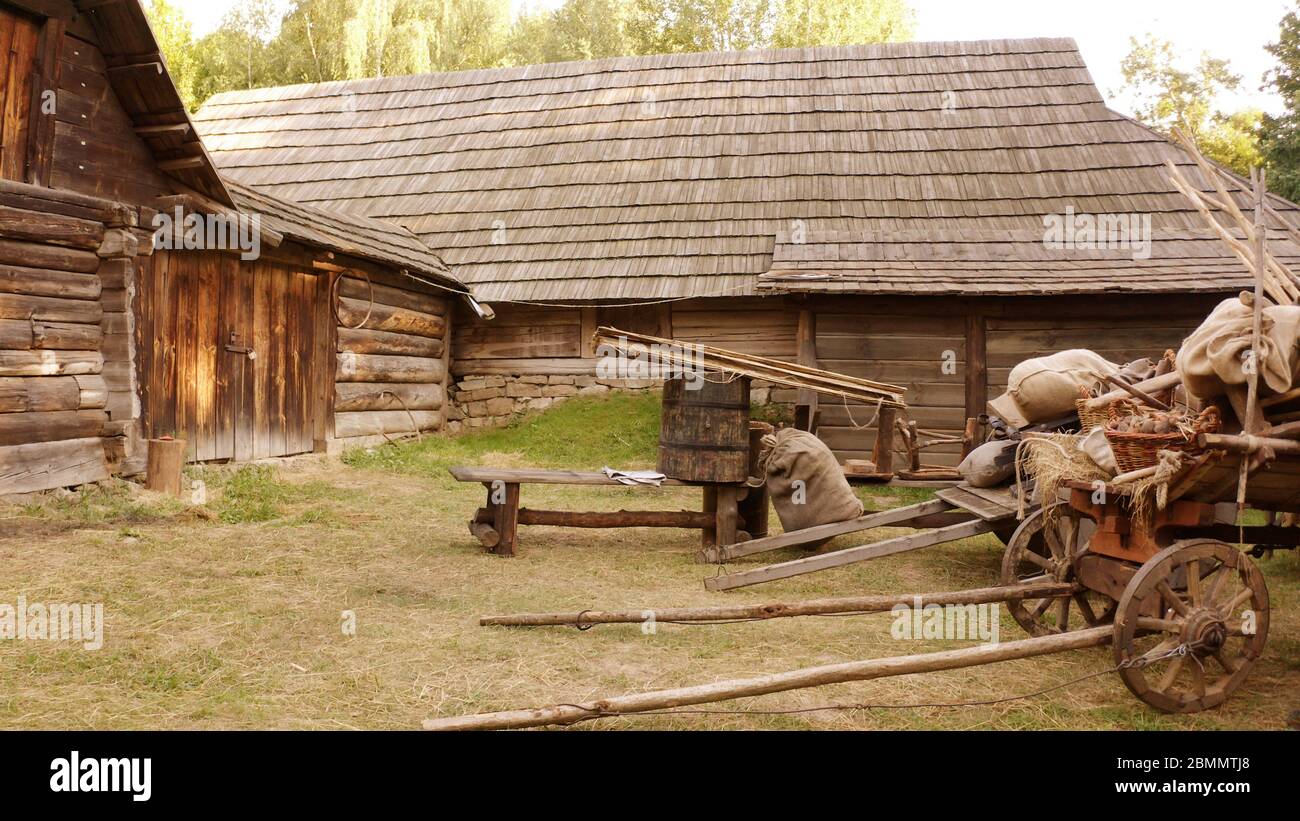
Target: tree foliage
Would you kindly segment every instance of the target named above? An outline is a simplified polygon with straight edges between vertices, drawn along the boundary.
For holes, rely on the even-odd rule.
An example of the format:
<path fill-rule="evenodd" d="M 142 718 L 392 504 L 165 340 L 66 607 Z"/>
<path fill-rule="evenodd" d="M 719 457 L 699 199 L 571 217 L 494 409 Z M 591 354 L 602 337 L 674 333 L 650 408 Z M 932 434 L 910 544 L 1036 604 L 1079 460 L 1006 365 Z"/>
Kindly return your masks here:
<path fill-rule="evenodd" d="M 1169 136 L 1176 129 L 1187 134 L 1207 157 L 1243 175 L 1262 162 L 1258 144 L 1262 112 L 1249 110 L 1226 114 L 1215 109 L 1215 99 L 1224 92 L 1238 90 L 1242 78 L 1232 72 L 1228 61 L 1202 54 L 1191 69 L 1183 66 L 1172 44 L 1148 34 L 1144 39 L 1130 38 L 1131 50 L 1120 64 L 1124 83 L 1120 90 L 1130 92 L 1136 100 L 1135 114 L 1140 120 Z"/>
<path fill-rule="evenodd" d="M 1260 148 L 1265 160 L 1268 189 L 1293 201 L 1300 199 L 1300 7 L 1288 12 L 1281 21 L 1278 41 L 1265 47 L 1278 63 L 1265 78 L 1268 85 L 1281 97 L 1284 108 L 1279 116 L 1264 115 L 1260 130 Z"/>
<path fill-rule="evenodd" d="M 193 106 L 212 94 L 231 89 L 646 54 L 899 41 L 911 38 L 914 18 L 906 0 L 566 0 L 556 9 L 527 11 L 512 19 L 510 0 L 289 0 L 282 14 L 275 0 L 240 0 L 214 32 L 195 42 L 182 15 L 165 0 L 151 0 L 150 19 L 188 105 Z"/>

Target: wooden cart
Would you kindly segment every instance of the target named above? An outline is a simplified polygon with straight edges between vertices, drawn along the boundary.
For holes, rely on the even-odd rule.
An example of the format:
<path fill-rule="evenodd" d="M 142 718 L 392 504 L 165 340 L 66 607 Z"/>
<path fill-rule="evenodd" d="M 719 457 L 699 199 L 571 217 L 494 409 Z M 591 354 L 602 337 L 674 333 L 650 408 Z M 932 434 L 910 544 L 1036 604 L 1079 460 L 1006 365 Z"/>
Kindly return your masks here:
<path fill-rule="evenodd" d="M 1061 502 L 1038 510 L 1021 522 L 1004 553 L 1002 583 L 1011 584 L 1050 580 L 1075 583 L 1084 589 L 1070 597 L 1008 601 L 1009 612 L 1033 636 L 1044 636 L 1111 625 L 1115 661 L 1122 680 L 1139 699 L 1165 712 L 1194 712 L 1220 705 L 1241 683 L 1262 652 L 1269 626 L 1269 599 L 1263 576 L 1238 543 L 1253 545 L 1250 555 L 1300 546 L 1300 526 L 1280 526 L 1284 515 L 1300 512 L 1300 457 L 1278 458 L 1249 480 L 1246 503 L 1265 523 L 1238 527 L 1235 495 L 1242 455 L 1213 450 L 1204 453 L 1170 483 L 1166 506 L 1139 518 L 1127 487 L 1079 482 L 1066 483 Z"/>

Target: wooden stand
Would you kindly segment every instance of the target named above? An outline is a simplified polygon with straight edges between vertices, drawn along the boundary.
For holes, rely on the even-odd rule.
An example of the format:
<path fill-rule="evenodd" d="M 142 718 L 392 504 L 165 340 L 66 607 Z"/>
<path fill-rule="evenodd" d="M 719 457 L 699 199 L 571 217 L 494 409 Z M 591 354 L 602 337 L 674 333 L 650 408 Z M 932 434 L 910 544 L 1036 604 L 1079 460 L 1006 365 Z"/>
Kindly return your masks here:
<path fill-rule="evenodd" d="M 169 494 L 178 498 L 183 496 L 182 468 L 185 462 L 187 440 L 171 439 L 149 439 L 148 444 L 145 489 Z"/>

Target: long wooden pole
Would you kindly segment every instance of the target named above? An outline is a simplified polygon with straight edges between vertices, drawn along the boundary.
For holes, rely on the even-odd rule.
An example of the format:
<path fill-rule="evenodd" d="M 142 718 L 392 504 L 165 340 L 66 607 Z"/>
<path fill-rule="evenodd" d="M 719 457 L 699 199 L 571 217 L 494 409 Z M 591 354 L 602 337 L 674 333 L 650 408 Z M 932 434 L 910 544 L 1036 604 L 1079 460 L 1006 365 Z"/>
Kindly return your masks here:
<path fill-rule="evenodd" d="M 1159 393 L 1173 388 L 1182 383 L 1181 375 L 1176 371 L 1139 382 L 1126 387 L 1152 393 Z M 1131 395 L 1129 390 L 1121 388 L 1106 393 L 1100 396 L 1087 401 L 1086 407 L 1092 410 L 1097 410 L 1108 406 L 1118 400 L 1126 398 Z"/>
<path fill-rule="evenodd" d="M 972 517 L 970 521 L 830 552 L 723 575 L 707 577 L 704 584 L 708 590 L 724 590 L 772 581 L 892 555 L 990 532 L 994 529 L 991 524 Z"/>
<path fill-rule="evenodd" d="M 1034 583 L 928 594 L 895 594 L 829 598 L 784 603 L 780 602 L 716 607 L 649 608 L 615 611 L 592 610 L 560 613 L 530 613 L 480 617 L 480 626 L 583 626 L 599 624 L 661 622 L 707 622 L 743 619 L 761 620 L 778 618 L 849 613 L 871 613 L 888 611 L 898 606 L 955 605 L 981 604 L 1033 598 L 1063 597 L 1080 592 L 1080 586 L 1062 582 L 1038 582 Z"/>
<path fill-rule="evenodd" d="M 647 712 L 839 683 L 962 668 L 1098 646 L 1111 641 L 1112 626 L 1101 626 L 1054 635 L 931 653 L 864 660 L 808 668 L 787 672 L 577 703 L 426 720 L 422 725 L 425 730 L 476 730 L 515 729 L 576 722 L 588 719 Z"/>
<path fill-rule="evenodd" d="M 1248 389 L 1246 408 L 1246 418 L 1241 421 L 1247 438 L 1261 434 L 1256 418 L 1258 411 L 1258 390 L 1260 362 L 1259 356 L 1262 330 L 1263 304 L 1265 287 L 1265 254 L 1266 250 L 1263 214 L 1265 183 L 1264 169 L 1251 170 L 1255 211 L 1254 257 L 1255 287 L 1254 291 L 1250 367 L 1247 373 Z M 1248 460 L 1242 459 L 1240 464 L 1237 500 L 1239 515 L 1245 510 L 1249 475 Z"/>

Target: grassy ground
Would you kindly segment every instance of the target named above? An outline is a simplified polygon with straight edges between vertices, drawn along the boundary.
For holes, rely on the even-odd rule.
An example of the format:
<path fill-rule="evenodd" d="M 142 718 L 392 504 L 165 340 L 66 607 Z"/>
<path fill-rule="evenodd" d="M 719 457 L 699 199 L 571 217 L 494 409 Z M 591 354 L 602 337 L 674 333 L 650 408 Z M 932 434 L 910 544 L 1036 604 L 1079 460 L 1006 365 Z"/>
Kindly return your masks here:
<path fill-rule="evenodd" d="M 457 463 L 590 469 L 652 466 L 658 413 L 655 396 L 577 399 L 508 429 L 347 454 L 342 463 L 308 456 L 273 467 L 209 468 L 192 472 L 207 485 L 208 503 L 197 507 L 155 497 L 121 481 L 74 495 L 50 494 L 0 509 L 0 601 L 104 602 L 106 625 L 104 648 L 92 652 L 66 642 L 0 641 L 0 727 L 81 728 L 198 727 L 413 728 L 425 717 L 584 699 L 848 660 L 964 646 L 961 642 L 903 642 L 890 638 L 890 616 L 797 619 L 706 627 L 662 625 L 650 636 L 636 626 L 519 630 L 478 628 L 480 613 L 752 602 L 874 592 L 947 590 L 986 585 L 996 578 L 1001 545 L 991 536 L 725 594 L 707 593 L 700 580 L 717 569 L 692 562 L 699 538 L 687 531 L 522 529 L 522 556 L 507 560 L 485 555 L 464 527 L 484 491 L 452 481 L 445 468 Z M 1219 710 L 1187 717 L 1163 716 L 1137 702 L 1112 674 L 1029 699 L 976 707 L 837 711 L 786 715 L 734 714 L 628 718 L 583 725 L 596 728 L 1281 728 L 1294 708 L 1300 676 L 1300 562 L 1290 553 L 1262 561 L 1275 604 L 1267 654 L 1235 697 Z M 721 705 L 742 710 L 801 708 L 836 702 L 892 704 L 983 700 L 1039 690 L 1108 667 L 1111 654 L 1104 648 L 980 668 L 786 693 Z M 525 505 L 575 509 L 678 508 L 698 505 L 697 491 L 527 487 Z M 880 490 L 867 498 L 875 508 L 911 503 L 924 493 Z M 1002 640 L 1021 637 L 1010 617 L 1002 617 Z M 344 635 L 345 610 L 355 615 L 355 635 Z M 799 555 L 789 551 L 754 558 L 765 562 Z"/>

